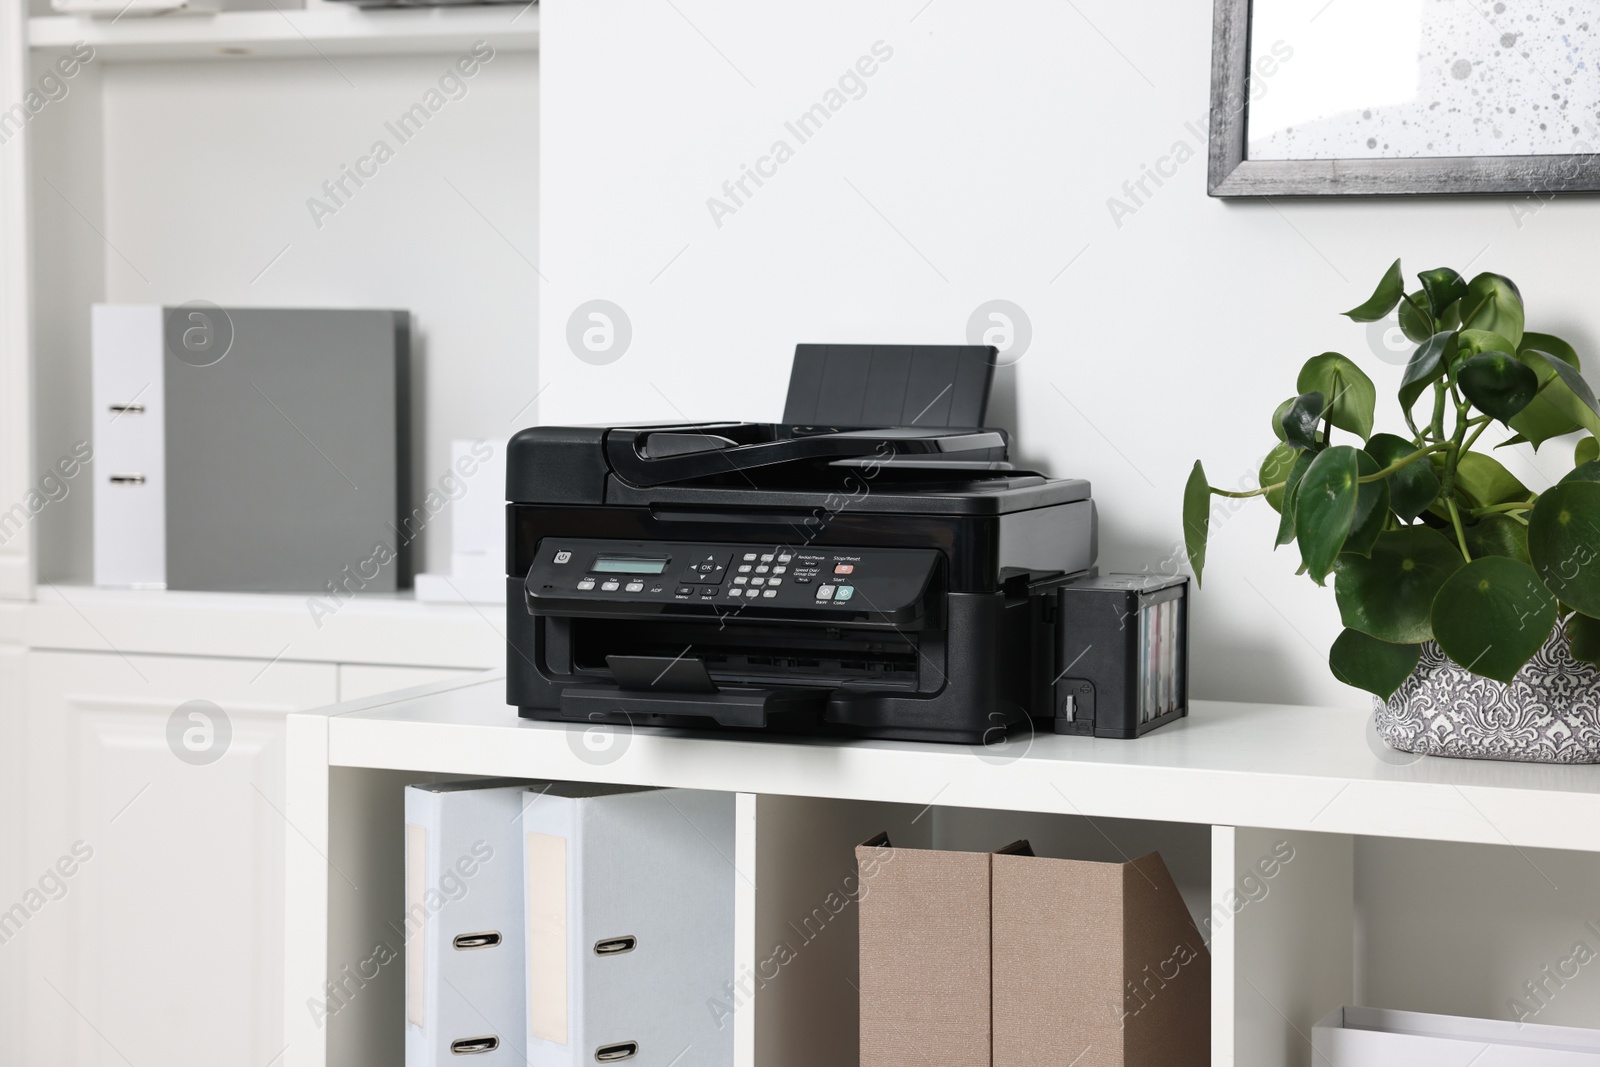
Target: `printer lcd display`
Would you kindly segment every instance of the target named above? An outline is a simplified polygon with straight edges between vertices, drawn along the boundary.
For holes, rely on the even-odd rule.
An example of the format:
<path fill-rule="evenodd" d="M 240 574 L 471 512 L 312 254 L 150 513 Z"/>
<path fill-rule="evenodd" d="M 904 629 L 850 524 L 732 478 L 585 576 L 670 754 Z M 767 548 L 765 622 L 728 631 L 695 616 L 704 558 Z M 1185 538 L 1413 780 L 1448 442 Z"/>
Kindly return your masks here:
<path fill-rule="evenodd" d="M 600 557 L 595 560 L 590 568 L 591 572 L 645 575 L 658 575 L 663 573 L 669 560 L 662 558 L 649 559 L 641 558 L 614 558 Z"/>

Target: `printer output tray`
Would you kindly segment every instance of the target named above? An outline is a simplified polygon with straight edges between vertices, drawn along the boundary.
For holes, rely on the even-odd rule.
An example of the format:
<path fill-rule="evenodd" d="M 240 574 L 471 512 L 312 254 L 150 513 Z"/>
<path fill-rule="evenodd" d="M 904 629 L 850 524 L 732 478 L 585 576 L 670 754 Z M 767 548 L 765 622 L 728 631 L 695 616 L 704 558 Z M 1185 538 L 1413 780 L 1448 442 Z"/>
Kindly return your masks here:
<path fill-rule="evenodd" d="M 815 724 L 830 694 L 824 688 L 781 686 L 727 686 L 714 682 L 703 660 L 693 656 L 606 655 L 605 660 L 616 684 L 581 684 L 565 687 L 558 703 L 562 712 L 587 720 L 600 721 L 622 715 L 631 721 L 634 716 L 665 716 L 673 720 L 709 719 L 721 726 L 733 728 L 763 728 L 780 724 L 790 726 Z"/>
<path fill-rule="evenodd" d="M 719 726 L 738 729 L 797 728 L 816 724 L 826 706 L 830 690 L 815 688 L 724 687 L 712 694 L 679 692 L 638 692 L 601 684 L 581 684 L 564 687 L 559 698 L 559 708 L 566 717 L 580 721 L 613 722 L 620 715 L 630 722 L 661 716 L 671 721 L 710 720 Z"/>

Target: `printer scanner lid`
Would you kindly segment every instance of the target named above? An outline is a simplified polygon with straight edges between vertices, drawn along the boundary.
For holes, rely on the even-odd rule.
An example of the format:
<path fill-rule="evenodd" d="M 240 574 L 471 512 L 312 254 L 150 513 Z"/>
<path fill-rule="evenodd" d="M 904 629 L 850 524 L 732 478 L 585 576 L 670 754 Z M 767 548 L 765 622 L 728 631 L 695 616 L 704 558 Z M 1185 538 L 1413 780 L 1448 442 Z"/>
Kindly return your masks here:
<path fill-rule="evenodd" d="M 1088 498 L 1089 484 L 1011 468 L 1005 432 L 983 427 L 997 353 L 988 346 L 797 345 L 782 423 L 722 422 L 611 427 L 533 427 L 514 436 L 508 450 L 508 499 L 514 502 L 608 504 L 682 503 L 777 507 L 815 504 L 815 498 L 869 484 L 876 499 L 866 510 L 1006 511 Z"/>

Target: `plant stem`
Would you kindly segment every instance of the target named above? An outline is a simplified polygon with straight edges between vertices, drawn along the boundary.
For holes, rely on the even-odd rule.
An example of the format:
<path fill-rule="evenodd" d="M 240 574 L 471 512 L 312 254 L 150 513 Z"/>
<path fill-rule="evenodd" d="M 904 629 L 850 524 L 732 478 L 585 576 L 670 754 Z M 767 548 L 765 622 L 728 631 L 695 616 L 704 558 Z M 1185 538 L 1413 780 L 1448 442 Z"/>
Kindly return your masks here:
<path fill-rule="evenodd" d="M 1373 474 L 1358 478 L 1358 484 L 1365 484 L 1382 480 L 1419 459 L 1439 451 L 1447 450 L 1451 445 L 1446 443 L 1425 447 L 1402 458 Z"/>
<path fill-rule="evenodd" d="M 1438 441 L 1443 441 L 1445 437 L 1443 426 L 1443 420 L 1445 397 L 1445 384 L 1442 380 L 1434 383 L 1435 403 L 1430 425 L 1433 438 Z"/>
<path fill-rule="evenodd" d="M 1434 453 L 1448 449 L 1453 446 L 1447 443 L 1427 447 L 1403 457 L 1376 473 L 1358 478 L 1358 485 L 1382 480 L 1419 459 Z M 1248 499 L 1285 489 L 1288 482 L 1283 481 L 1249 491 L 1230 491 L 1210 487 L 1210 494 L 1235 499 Z"/>
<path fill-rule="evenodd" d="M 1463 451 L 1470 451 L 1478 439 L 1486 430 L 1493 420 L 1487 416 L 1482 416 L 1482 421 L 1478 423 L 1477 427 L 1471 435 L 1463 444 Z M 1479 420 L 1472 420 L 1476 422 Z"/>
<path fill-rule="evenodd" d="M 1468 509 L 1468 514 L 1475 517 L 1483 515 L 1500 514 L 1530 510 L 1535 506 L 1533 502 L 1515 502 Z"/>
<path fill-rule="evenodd" d="M 1472 558 L 1466 544 L 1463 528 L 1455 501 L 1448 497 L 1446 501 L 1449 514 L 1457 537 L 1460 549 L 1466 561 L 1471 562 Z"/>
<path fill-rule="evenodd" d="M 1436 326 L 1432 314 L 1424 311 L 1419 307 L 1409 294 L 1402 293 L 1402 298 L 1413 310 L 1428 326 L 1428 332 L 1431 337 L 1436 331 Z"/>
<path fill-rule="evenodd" d="M 1468 427 L 1472 420 L 1468 418 L 1469 405 L 1457 397 L 1456 404 L 1457 421 L 1454 435 L 1448 446 L 1441 483 L 1441 491 L 1464 558 L 1468 563 L 1473 559 L 1467 546 L 1458 508 L 1454 499 L 1455 480 Z M 1455 393 L 1455 382 L 1447 369 L 1446 376 L 1451 392 Z"/>

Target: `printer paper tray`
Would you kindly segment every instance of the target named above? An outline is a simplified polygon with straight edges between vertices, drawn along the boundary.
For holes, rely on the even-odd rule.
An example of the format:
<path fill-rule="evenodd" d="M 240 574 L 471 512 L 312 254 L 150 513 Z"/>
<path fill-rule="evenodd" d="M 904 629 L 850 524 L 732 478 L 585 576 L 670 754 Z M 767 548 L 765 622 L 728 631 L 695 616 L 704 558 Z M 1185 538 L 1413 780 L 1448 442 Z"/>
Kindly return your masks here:
<path fill-rule="evenodd" d="M 584 684 L 567 686 L 560 694 L 560 709 L 564 715 L 606 722 L 620 714 L 629 718 L 650 715 L 708 719 L 724 727 L 743 728 L 766 728 L 770 718 L 821 713 L 831 693 L 830 689 L 790 687 L 769 688 L 749 687 L 723 687 L 712 693 L 627 690 L 614 685 Z"/>

